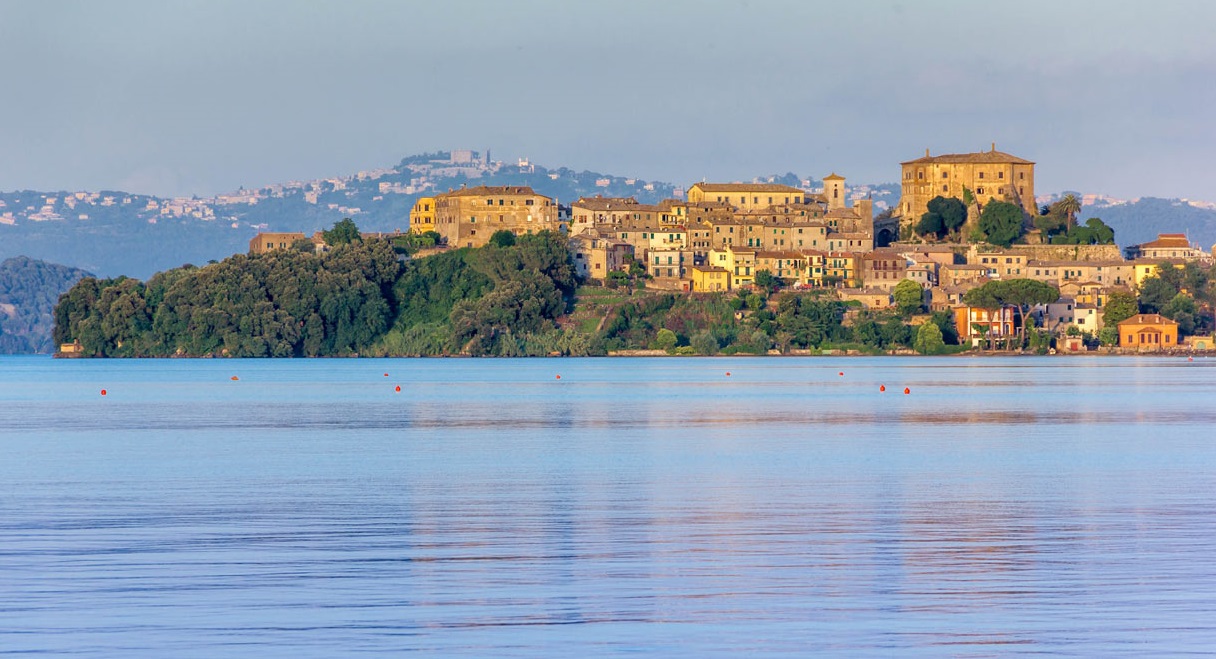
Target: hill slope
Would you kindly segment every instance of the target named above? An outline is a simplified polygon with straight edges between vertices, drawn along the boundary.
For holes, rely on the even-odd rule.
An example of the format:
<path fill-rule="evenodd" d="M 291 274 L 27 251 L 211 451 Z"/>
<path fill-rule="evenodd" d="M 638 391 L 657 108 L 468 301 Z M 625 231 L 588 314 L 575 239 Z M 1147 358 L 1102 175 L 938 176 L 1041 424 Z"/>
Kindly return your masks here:
<path fill-rule="evenodd" d="M 54 351 L 51 338 L 54 307 L 62 293 L 66 292 L 78 281 L 91 274 L 82 270 L 20 256 L 0 262 L 0 354 L 37 353 L 49 353 Z"/>

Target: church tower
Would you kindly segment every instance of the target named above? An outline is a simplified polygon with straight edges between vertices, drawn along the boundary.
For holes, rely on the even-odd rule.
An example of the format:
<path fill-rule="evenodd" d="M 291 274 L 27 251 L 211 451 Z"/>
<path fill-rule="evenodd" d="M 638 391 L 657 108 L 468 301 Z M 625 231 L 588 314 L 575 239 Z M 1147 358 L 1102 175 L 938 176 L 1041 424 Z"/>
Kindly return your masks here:
<path fill-rule="evenodd" d="M 827 206 L 828 210 L 838 209 L 846 207 L 845 198 L 845 178 L 833 173 L 824 178 L 824 196 L 827 202 Z"/>

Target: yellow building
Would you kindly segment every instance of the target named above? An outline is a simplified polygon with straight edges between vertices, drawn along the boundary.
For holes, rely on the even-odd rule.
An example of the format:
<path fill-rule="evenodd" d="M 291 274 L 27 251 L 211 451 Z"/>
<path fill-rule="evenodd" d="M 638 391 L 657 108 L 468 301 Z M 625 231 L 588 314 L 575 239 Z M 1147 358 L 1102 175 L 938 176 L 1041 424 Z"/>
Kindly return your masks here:
<path fill-rule="evenodd" d="M 860 283 L 860 277 L 858 269 L 861 254 L 849 252 L 831 252 L 825 256 L 824 271 L 824 277 L 834 279 L 846 286 L 852 286 Z"/>
<path fill-rule="evenodd" d="M 409 229 L 411 233 L 418 234 L 424 233 L 435 230 L 435 221 L 436 215 L 435 211 L 436 201 L 435 197 L 421 197 L 416 202 L 411 211 L 409 221 Z"/>
<path fill-rule="evenodd" d="M 1118 323 L 1118 339 L 1120 347 L 1134 349 L 1142 351 L 1156 351 L 1172 349 L 1178 347 L 1178 323 L 1157 314 L 1138 314 Z"/>
<path fill-rule="evenodd" d="M 277 249 L 289 249 L 296 240 L 301 240 L 306 238 L 305 234 L 296 232 L 289 233 L 259 233 L 249 242 L 249 254 L 262 254 Z"/>
<path fill-rule="evenodd" d="M 528 186 L 480 186 L 435 195 L 435 229 L 450 247 L 479 247 L 485 245 L 493 234 L 501 230 L 508 230 L 518 235 L 546 231 L 561 231 L 565 229 L 558 216 L 558 206 L 555 200 L 535 192 Z"/>
<path fill-rule="evenodd" d="M 702 292 L 725 291 L 729 289 L 729 271 L 722 267 L 712 266 L 692 266 L 690 270 L 691 276 L 691 291 L 696 292 Z"/>
<path fill-rule="evenodd" d="M 778 205 L 803 204 L 807 196 L 805 192 L 797 188 L 778 184 L 712 183 L 696 183 L 688 189 L 687 199 L 690 204 L 712 202 L 728 204 L 738 210 L 752 210 L 763 209 Z"/>
<path fill-rule="evenodd" d="M 725 268 L 729 274 L 729 289 L 736 289 L 754 284 L 757 250 L 752 249 L 728 246 L 724 249 L 717 249 L 709 251 L 708 266 Z"/>
<path fill-rule="evenodd" d="M 927 210 L 927 202 L 938 196 L 964 199 L 964 188 L 970 191 L 978 203 L 983 204 L 990 199 L 1008 201 L 1022 206 L 1030 216 L 1037 215 L 1034 191 L 1034 163 L 996 150 L 993 143 L 991 151 L 985 152 L 931 156 L 927 148 L 925 157 L 902 163 L 902 195 L 897 211 L 904 225 L 915 224 Z"/>
<path fill-rule="evenodd" d="M 1161 259 L 1142 259 L 1135 261 L 1132 265 L 1134 279 L 1133 284 L 1137 289 L 1147 277 L 1158 276 L 1160 268 L 1173 268 L 1182 266 L 1182 261 L 1173 261 Z"/>

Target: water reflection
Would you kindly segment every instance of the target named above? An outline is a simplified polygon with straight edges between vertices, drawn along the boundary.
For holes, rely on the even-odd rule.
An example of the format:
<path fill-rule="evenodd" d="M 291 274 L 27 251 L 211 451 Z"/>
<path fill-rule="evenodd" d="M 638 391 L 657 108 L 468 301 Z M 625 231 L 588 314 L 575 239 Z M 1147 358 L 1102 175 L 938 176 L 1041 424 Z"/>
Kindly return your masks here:
<path fill-rule="evenodd" d="M 246 653 L 327 657 L 358 652 L 485 656 L 644 653 L 683 656 L 774 654 L 986 656 L 1026 653 L 1107 656 L 1206 652 L 1216 634 L 1216 445 L 1209 440 L 1211 372 L 1116 360 L 1072 369 L 1015 360 L 994 376 L 995 361 L 908 361 L 666 360 L 627 362 L 569 360 L 559 387 L 545 362 L 420 362 L 400 397 L 385 390 L 382 373 L 404 367 L 341 362 L 305 378 L 279 363 L 243 364 L 242 383 L 264 381 L 236 392 L 228 382 L 185 387 L 199 372 L 172 364 L 134 374 L 113 364 L 114 400 L 20 398 L 0 406 L 0 559 L 0 648 L 13 652 L 107 656 Z M 36 381 L 13 383 L 0 373 L 0 391 L 37 389 Z M 913 395 L 879 395 L 878 384 L 913 386 Z"/>

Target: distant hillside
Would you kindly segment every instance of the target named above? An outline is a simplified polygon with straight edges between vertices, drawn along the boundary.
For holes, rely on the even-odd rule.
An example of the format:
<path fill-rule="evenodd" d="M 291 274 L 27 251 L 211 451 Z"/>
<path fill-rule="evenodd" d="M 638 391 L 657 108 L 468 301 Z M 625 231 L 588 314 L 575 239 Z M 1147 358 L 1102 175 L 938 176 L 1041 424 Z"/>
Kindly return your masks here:
<path fill-rule="evenodd" d="M 1115 230 L 1116 241 L 1122 246 L 1144 243 L 1155 239 L 1159 233 L 1187 233 L 1192 243 L 1197 243 L 1203 250 L 1210 250 L 1216 240 L 1216 210 L 1195 207 L 1183 201 L 1154 198 L 1143 198 L 1135 202 L 1103 206 L 1097 205 L 1083 207 L 1080 216 L 1082 220 L 1092 217 L 1099 217 Z"/>
<path fill-rule="evenodd" d="M 62 293 L 67 292 L 78 280 L 91 275 L 86 271 L 20 256 L 0 262 L 0 354 L 49 353 L 55 351 L 51 339 L 54 307 Z"/>

